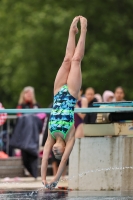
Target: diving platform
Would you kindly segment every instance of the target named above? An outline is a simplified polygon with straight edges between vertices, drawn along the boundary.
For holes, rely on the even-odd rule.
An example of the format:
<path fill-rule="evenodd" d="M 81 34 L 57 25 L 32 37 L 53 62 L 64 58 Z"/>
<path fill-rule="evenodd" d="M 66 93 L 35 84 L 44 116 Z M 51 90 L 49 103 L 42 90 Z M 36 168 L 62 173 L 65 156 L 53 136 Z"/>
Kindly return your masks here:
<path fill-rule="evenodd" d="M 76 139 L 76 141 L 70 156 L 69 165 L 69 188 L 76 190 L 99 191 L 132 191 L 133 189 L 133 102 L 114 102 L 112 103 L 95 103 L 94 106 L 95 110 L 97 107 L 97 118 L 95 124 L 84 124 L 83 127 L 85 137 L 80 139 Z M 103 112 L 105 108 L 106 112 Z"/>

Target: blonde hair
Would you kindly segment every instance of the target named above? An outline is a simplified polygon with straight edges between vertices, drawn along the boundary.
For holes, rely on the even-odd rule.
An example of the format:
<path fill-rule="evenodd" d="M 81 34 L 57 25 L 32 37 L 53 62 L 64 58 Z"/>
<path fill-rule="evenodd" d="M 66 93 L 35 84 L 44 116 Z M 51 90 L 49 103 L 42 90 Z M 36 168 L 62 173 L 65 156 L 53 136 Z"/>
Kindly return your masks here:
<path fill-rule="evenodd" d="M 22 104 L 25 103 L 24 97 L 24 93 L 30 90 L 33 94 L 32 104 L 33 102 L 33 104 L 38 103 L 36 101 L 34 88 L 30 86 L 28 86 L 24 88 L 20 94 L 20 95 L 19 99 L 18 104 Z"/>

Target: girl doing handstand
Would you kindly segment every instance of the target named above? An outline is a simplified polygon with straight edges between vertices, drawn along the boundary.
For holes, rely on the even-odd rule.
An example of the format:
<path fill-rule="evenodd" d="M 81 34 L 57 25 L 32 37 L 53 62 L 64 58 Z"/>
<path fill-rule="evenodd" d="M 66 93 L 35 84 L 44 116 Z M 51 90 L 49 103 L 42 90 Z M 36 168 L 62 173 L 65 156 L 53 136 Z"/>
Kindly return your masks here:
<path fill-rule="evenodd" d="M 78 96 L 79 91 L 82 83 L 81 64 L 84 54 L 86 34 L 87 30 L 87 19 L 81 16 L 78 16 L 74 18 L 70 27 L 68 41 L 66 49 L 66 53 L 62 64 L 57 74 L 54 85 L 54 101 L 53 106 L 50 117 L 49 124 L 48 138 L 44 147 L 43 157 L 42 161 L 41 170 L 42 181 L 45 187 L 52 189 L 56 186 L 63 172 L 70 154 L 74 145 L 75 139 L 74 116 L 74 109 Z M 48 163 L 49 155 L 52 150 L 56 158 L 61 160 L 58 170 L 56 175 L 50 183 L 47 183 L 46 179 L 46 175 Z M 75 45 L 75 36 L 78 32 L 77 24 L 80 20 L 81 30 L 79 40 L 76 47 Z"/>

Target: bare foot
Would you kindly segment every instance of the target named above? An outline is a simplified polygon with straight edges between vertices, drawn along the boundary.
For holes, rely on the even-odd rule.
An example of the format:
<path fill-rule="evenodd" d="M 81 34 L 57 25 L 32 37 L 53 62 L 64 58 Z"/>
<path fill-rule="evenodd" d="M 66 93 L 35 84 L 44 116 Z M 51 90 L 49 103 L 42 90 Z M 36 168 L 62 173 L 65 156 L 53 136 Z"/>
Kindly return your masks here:
<path fill-rule="evenodd" d="M 87 19 L 85 18 L 86 17 L 80 16 L 80 21 L 81 27 L 81 31 L 86 30 L 87 32 Z"/>
<path fill-rule="evenodd" d="M 70 31 L 74 33 L 75 34 L 79 33 L 78 32 L 77 24 L 80 18 L 80 16 L 78 16 L 74 18 L 72 22 L 70 27 Z"/>

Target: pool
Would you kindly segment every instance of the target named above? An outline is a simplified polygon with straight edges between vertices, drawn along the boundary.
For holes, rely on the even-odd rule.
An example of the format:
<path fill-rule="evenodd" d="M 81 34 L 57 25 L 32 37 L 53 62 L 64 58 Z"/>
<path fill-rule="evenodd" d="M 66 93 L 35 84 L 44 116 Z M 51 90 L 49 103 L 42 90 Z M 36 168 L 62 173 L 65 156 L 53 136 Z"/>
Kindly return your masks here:
<path fill-rule="evenodd" d="M 59 199 L 66 200 L 133 200 L 133 191 L 118 192 L 114 191 L 108 191 L 110 192 L 105 191 L 101 191 L 99 192 L 95 191 L 91 192 L 83 191 L 66 191 L 60 190 L 46 191 L 42 190 L 38 191 L 17 191 L 19 190 L 14 191 L 0 190 L 0 200 L 55 200 Z"/>

